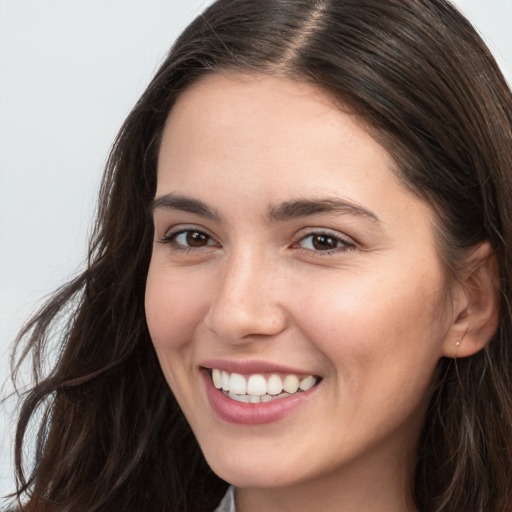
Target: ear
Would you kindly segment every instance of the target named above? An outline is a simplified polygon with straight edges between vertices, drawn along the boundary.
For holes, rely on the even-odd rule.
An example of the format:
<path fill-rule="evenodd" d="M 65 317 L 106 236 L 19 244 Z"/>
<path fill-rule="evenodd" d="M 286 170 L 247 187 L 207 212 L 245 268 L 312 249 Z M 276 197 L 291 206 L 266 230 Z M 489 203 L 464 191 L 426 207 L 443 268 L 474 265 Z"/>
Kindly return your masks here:
<path fill-rule="evenodd" d="M 452 358 L 466 357 L 474 354 L 483 348 L 489 342 L 496 331 L 499 317 L 499 273 L 497 260 L 491 247 L 488 242 L 481 242 L 471 254 L 463 272 L 454 288 L 453 313 L 453 323 L 444 343 L 443 355 Z"/>

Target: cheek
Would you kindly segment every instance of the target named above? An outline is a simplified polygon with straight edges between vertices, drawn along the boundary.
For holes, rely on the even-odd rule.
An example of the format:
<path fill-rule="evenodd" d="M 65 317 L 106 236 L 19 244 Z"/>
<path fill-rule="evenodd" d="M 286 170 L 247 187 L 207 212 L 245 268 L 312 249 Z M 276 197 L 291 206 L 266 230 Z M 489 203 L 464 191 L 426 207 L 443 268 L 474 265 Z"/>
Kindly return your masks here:
<path fill-rule="evenodd" d="M 309 288 L 308 296 L 297 300 L 297 311 L 310 311 L 315 313 L 303 317 L 301 321 L 302 329 L 348 383 L 352 382 L 356 385 L 361 382 L 361 374 L 380 376 L 389 367 L 389 376 L 398 375 L 405 377 L 424 370 L 426 375 L 430 375 L 433 367 L 441 356 L 441 344 L 447 331 L 448 322 L 439 315 L 440 303 L 441 278 L 436 280 L 436 273 L 432 272 L 429 279 L 408 279 L 404 272 L 389 280 L 389 271 L 387 276 L 372 275 L 364 277 L 344 275 L 334 287 L 332 281 L 323 283 L 317 280 L 315 287 Z M 301 297 L 297 289 L 294 297 Z"/>
<path fill-rule="evenodd" d="M 323 313 L 310 316 L 308 324 L 304 323 L 302 328 L 322 353 L 330 368 L 330 376 L 336 384 L 330 388 L 332 403 L 343 403 L 342 413 L 355 430 L 364 425 L 373 425 L 376 430 L 392 429 L 407 418 L 421 418 L 429 398 L 435 370 L 441 354 L 442 341 L 445 334 L 446 324 L 436 321 L 437 309 L 437 296 L 422 285 L 394 288 L 393 293 L 377 293 L 354 288 L 322 296 L 314 294 L 309 303 L 308 310 Z"/>
<path fill-rule="evenodd" d="M 187 346 L 191 339 L 196 328 L 201 321 L 203 310 L 207 307 L 196 283 L 171 278 L 167 273 L 161 271 L 154 266 L 150 266 L 146 285 L 145 302 L 146 317 L 149 330 L 152 340 L 157 352 L 164 350 L 179 350 Z"/>

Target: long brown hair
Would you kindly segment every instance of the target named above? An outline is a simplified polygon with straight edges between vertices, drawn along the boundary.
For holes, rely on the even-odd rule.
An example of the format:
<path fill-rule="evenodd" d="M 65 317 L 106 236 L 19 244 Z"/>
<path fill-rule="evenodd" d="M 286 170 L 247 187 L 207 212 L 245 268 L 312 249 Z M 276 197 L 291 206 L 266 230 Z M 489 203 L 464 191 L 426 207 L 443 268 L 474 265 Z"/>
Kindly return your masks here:
<path fill-rule="evenodd" d="M 19 505 L 23 511 L 212 511 L 227 485 L 208 469 L 194 438 L 161 373 L 146 326 L 144 310 L 144 291 L 153 235 L 148 206 L 156 190 L 156 156 L 164 123 L 179 93 L 206 74 L 231 70 L 274 74 L 318 85 L 355 111 L 372 135 L 389 151 L 397 165 L 396 171 L 405 186 L 431 204 L 439 216 L 439 248 L 448 273 L 456 276 L 465 253 L 479 241 L 490 241 L 500 268 L 500 321 L 498 331 L 484 350 L 463 360 L 441 359 L 435 390 L 419 444 L 413 494 L 421 512 L 505 512 L 512 508 L 512 310 L 512 95 L 491 55 L 468 21 L 450 4 L 443 0 L 219 0 L 187 27 L 124 124 L 111 151 L 100 195 L 98 217 L 90 245 L 88 269 L 60 290 L 27 325 L 18 339 L 17 362 L 32 357 L 37 381 L 24 398 L 16 438 L 16 459 Z M 27 468 L 23 458 L 27 428 L 38 411 L 40 420 L 33 467 Z M 45 375 L 38 369 L 50 348 L 59 350 L 56 365 Z"/>

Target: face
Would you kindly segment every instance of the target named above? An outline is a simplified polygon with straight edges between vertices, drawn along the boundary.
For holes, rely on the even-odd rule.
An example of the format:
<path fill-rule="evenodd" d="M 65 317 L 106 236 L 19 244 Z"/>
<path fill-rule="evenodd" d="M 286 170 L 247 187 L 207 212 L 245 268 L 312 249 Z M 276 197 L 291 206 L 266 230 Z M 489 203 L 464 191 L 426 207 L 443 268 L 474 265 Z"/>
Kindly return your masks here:
<path fill-rule="evenodd" d="M 148 326 L 164 373 L 191 426 L 210 465 L 224 479 L 240 487 L 281 487 L 321 480 L 346 471 L 400 473 L 411 461 L 421 426 L 435 368 L 450 335 L 449 295 L 434 238 L 434 215 L 430 207 L 406 191 L 395 177 L 391 156 L 365 132 L 354 116 L 341 110 L 328 96 L 310 85 L 264 76 L 208 76 L 182 94 L 167 120 L 159 155 L 157 189 L 154 205 L 155 242 L 147 281 L 146 306 Z"/>

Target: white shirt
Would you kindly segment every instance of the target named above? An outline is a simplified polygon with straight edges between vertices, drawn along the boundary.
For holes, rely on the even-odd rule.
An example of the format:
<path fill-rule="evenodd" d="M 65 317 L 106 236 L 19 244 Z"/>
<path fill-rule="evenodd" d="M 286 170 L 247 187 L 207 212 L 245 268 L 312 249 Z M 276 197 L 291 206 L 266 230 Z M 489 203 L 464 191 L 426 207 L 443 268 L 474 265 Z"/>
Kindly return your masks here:
<path fill-rule="evenodd" d="M 221 502 L 213 512 L 236 512 L 234 496 L 234 487 L 230 486 L 227 491 Z"/>

